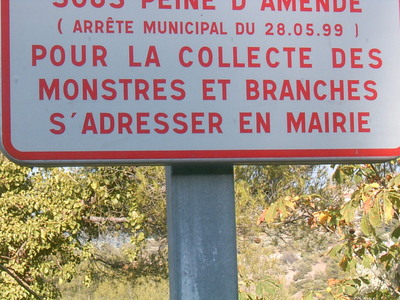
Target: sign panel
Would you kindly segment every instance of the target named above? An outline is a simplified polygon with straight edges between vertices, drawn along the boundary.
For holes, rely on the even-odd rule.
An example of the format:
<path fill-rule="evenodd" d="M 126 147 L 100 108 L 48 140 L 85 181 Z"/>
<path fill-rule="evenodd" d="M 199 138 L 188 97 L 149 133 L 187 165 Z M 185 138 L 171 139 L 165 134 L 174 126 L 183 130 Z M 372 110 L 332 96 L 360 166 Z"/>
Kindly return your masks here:
<path fill-rule="evenodd" d="M 24 164 L 136 164 L 190 162 L 323 162 L 384 160 L 400 156 L 400 142 L 398 121 L 400 113 L 400 5 L 398 0 L 129 0 L 1 0 L 1 41 L 2 147 L 9 157 Z"/>

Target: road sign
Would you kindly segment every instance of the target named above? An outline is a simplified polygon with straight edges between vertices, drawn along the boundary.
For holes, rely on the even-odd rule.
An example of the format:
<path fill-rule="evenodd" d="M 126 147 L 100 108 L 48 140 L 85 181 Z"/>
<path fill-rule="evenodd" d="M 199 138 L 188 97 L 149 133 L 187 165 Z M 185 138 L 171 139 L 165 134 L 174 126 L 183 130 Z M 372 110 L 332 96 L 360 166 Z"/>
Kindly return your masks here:
<path fill-rule="evenodd" d="M 2 147 L 9 157 L 21 163 L 36 165 L 152 163 L 168 164 L 179 162 L 321 162 L 386 160 L 400 155 L 398 120 L 400 113 L 400 39 L 399 0 L 333 0 L 329 1 L 235 0 L 145 0 L 137 1 L 115 0 L 58 0 L 52 1 L 30 0 L 3 0 L 1 4 L 1 39 Z"/>

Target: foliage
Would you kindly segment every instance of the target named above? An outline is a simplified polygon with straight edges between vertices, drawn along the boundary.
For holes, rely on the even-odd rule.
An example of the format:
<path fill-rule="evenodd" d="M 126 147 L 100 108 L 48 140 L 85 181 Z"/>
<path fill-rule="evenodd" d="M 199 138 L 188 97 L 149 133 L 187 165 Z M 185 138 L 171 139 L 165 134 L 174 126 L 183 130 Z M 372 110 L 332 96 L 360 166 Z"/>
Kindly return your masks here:
<path fill-rule="evenodd" d="M 307 221 L 308 225 L 318 231 L 339 235 L 342 240 L 330 250 L 330 255 L 340 257 L 340 266 L 348 274 L 346 279 L 333 278 L 329 280 L 327 290 L 332 298 L 339 299 L 348 299 L 356 297 L 376 299 L 396 299 L 400 296 L 399 263 L 400 255 L 399 241 L 400 231 L 399 220 L 400 198 L 400 174 L 398 174 L 399 161 L 389 164 L 345 165 L 337 167 L 334 176 L 342 192 L 350 191 L 351 198 L 343 197 L 332 200 L 332 205 L 326 206 L 326 199 L 319 194 L 306 194 L 281 197 L 275 202 L 267 206 L 261 215 L 258 222 L 270 224 L 276 223 L 283 224 L 290 222 L 290 220 Z"/>
<path fill-rule="evenodd" d="M 400 176 L 397 172 L 400 160 L 391 164 L 371 165 L 358 165 L 348 166 L 344 169 L 338 168 L 336 174 L 337 179 L 346 179 L 344 175 L 358 183 L 358 184 L 350 199 L 334 212 L 329 211 L 328 218 L 333 212 L 341 217 L 332 225 L 344 232 L 342 243 L 331 249 L 331 255 L 338 255 L 342 256 L 340 264 L 343 270 L 356 273 L 345 281 L 331 282 L 334 296 L 343 298 L 357 296 L 374 299 L 398 299 L 400 295 L 400 278 L 399 269 L 400 249 L 399 245 L 400 229 L 399 217 L 400 203 Z"/>
<path fill-rule="evenodd" d="M 90 209 L 90 215 L 94 216 L 113 217 L 129 217 L 129 225 L 136 229 L 142 229 L 145 236 L 162 236 L 166 234 L 165 199 L 165 181 L 163 168 L 159 167 L 99 167 L 97 168 L 82 168 L 76 169 L 77 175 L 88 190 L 89 195 L 85 198 L 86 202 Z M 111 224 L 114 222 L 104 222 L 103 226 Z"/>
<path fill-rule="evenodd" d="M 282 291 L 284 288 L 282 284 L 278 284 L 273 281 L 268 280 L 264 280 L 262 281 L 257 283 L 255 293 L 251 293 L 241 292 L 239 295 L 239 300 L 252 300 L 273 299 L 282 299 L 282 294 L 281 296 Z"/>
<path fill-rule="evenodd" d="M 296 209 L 295 202 L 301 199 L 295 195 L 314 195 L 326 193 L 326 167 L 320 166 L 295 166 L 291 165 L 279 166 L 258 166 L 236 166 L 235 173 L 238 238 L 239 286 L 241 299 L 292 299 L 291 295 L 292 291 L 287 288 L 292 283 L 286 282 L 285 274 L 290 271 L 297 258 L 297 252 L 301 250 L 305 252 L 310 251 L 318 253 L 320 247 L 326 246 L 326 235 L 322 234 L 317 235 L 310 230 L 307 221 L 310 211 L 305 210 L 296 215 L 294 213 Z M 327 203 L 325 198 L 320 197 L 320 207 L 326 207 Z M 312 203 L 311 198 L 307 199 L 303 200 Z M 288 256 L 291 251 L 292 255 Z"/>
<path fill-rule="evenodd" d="M 84 222 L 82 215 L 85 209 L 83 204 L 77 196 L 81 191 L 81 187 L 75 184 L 71 177 L 57 169 L 44 173 L 33 172 L 29 169 L 15 166 L 3 159 L 1 169 L 4 182 L 16 181 L 13 186 L 9 184 L 0 196 L 0 262 L 15 278 L 4 272 L 0 273 L 0 299 L 24 299 L 30 297 L 29 293 L 16 282 L 15 277 L 43 297 L 54 298 L 59 295 L 58 291 L 46 278 L 57 278 L 61 281 L 70 280 L 74 271 L 76 264 L 90 255 L 90 247 L 81 243 L 79 239 L 79 234 Z M 10 167 L 13 172 L 9 172 Z"/>
<path fill-rule="evenodd" d="M 255 225 L 254 216 L 259 215 L 264 208 L 269 205 L 280 206 L 280 199 L 300 194 L 311 194 L 320 192 L 326 184 L 323 180 L 326 170 L 324 167 L 304 165 L 285 165 L 277 166 L 251 165 L 249 166 L 237 166 L 235 169 L 235 180 L 238 234 L 244 234 Z M 280 211 L 282 214 L 286 215 L 286 208 Z"/>
<path fill-rule="evenodd" d="M 78 266 L 85 261 L 97 261 L 101 259 L 94 246 L 97 238 L 107 232 L 126 232 L 131 238 L 131 245 L 127 254 L 128 262 L 123 265 L 103 259 L 102 264 L 110 268 L 119 268 L 129 264 L 133 269 L 139 265 L 141 246 L 147 235 L 165 235 L 164 199 L 163 172 L 161 168 L 116 167 L 112 168 L 70 168 L 34 169 L 17 166 L 1 156 L 0 161 L 0 246 L 0 299 L 55 299 L 61 295 L 57 284 L 71 281 L 76 274 Z M 89 283 L 92 277 L 84 275 L 84 282 Z"/>
<path fill-rule="evenodd" d="M 145 295 L 150 288 L 166 290 L 166 251 L 165 246 L 166 226 L 164 169 L 159 167 L 57 168 L 48 169 L 19 167 L 0 156 L 0 299 L 59 299 L 62 290 L 71 300 L 75 292 L 100 299 L 117 293 L 121 299 L 131 299 L 132 295 Z M 400 161 L 388 164 L 338 165 L 334 174 L 335 184 L 327 184 L 325 167 L 318 166 L 239 166 L 235 168 L 240 284 L 240 299 L 290 299 L 295 290 L 303 290 L 303 299 L 396 299 L 400 297 L 399 258 Z M 317 276 L 310 271 L 311 259 L 317 262 L 329 242 L 331 246 L 330 254 L 332 261 L 337 260 L 344 273 L 339 274 L 336 269 Z M 156 251 L 148 251 L 151 240 L 163 241 Z M 296 281 L 288 287 L 285 276 L 289 269 Z M 119 240 L 130 239 L 130 245 L 116 246 L 112 236 Z M 299 251 L 313 253 L 313 257 L 299 257 Z M 274 244 L 286 251 L 275 252 Z M 262 241 L 260 236 L 270 236 Z"/>
<path fill-rule="evenodd" d="M 286 299 L 290 296 L 286 292 L 284 286 L 284 275 L 281 268 L 279 260 L 275 255 L 273 247 L 261 245 L 261 242 L 246 242 L 239 240 L 238 268 L 239 272 L 239 292 L 240 299 L 264 299 L 263 297 L 269 297 L 265 299 Z"/>

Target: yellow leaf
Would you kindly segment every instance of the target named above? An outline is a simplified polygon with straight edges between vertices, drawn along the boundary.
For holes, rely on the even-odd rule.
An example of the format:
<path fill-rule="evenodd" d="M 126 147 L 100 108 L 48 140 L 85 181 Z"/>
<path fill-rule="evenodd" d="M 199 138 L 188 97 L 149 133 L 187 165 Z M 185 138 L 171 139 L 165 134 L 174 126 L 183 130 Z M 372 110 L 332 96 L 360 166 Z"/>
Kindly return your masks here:
<path fill-rule="evenodd" d="M 273 222 L 276 216 L 278 211 L 278 207 L 277 207 L 276 203 L 273 203 L 267 210 L 266 214 L 265 215 L 265 222 L 268 223 L 268 224 Z"/>
<path fill-rule="evenodd" d="M 393 219 L 394 213 L 393 205 L 392 204 L 390 200 L 386 197 L 385 196 L 383 200 L 384 210 L 384 214 L 385 222 L 389 222 Z"/>
<path fill-rule="evenodd" d="M 325 211 L 324 211 L 320 213 L 319 218 L 319 222 L 323 225 L 325 225 L 326 224 L 329 217 L 330 217 L 329 212 Z"/>

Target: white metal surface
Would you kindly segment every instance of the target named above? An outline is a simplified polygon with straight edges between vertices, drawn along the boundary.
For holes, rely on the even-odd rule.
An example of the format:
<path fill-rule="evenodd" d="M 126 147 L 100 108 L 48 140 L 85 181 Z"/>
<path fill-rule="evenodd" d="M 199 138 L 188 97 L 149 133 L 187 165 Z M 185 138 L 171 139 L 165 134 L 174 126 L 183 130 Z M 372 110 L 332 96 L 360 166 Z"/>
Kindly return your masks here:
<path fill-rule="evenodd" d="M 24 0 L 15 1 L 3 0 L 2 5 L 2 147 L 12 159 L 29 164 L 55 164 L 170 163 L 194 161 L 223 162 L 272 162 L 374 160 L 389 159 L 400 155 L 398 125 L 400 85 L 399 53 L 400 49 L 399 0 L 289 1 L 200 0 L 196 1 L 149 0 L 135 1 L 111 0 L 60 0 L 56 1 Z"/>

